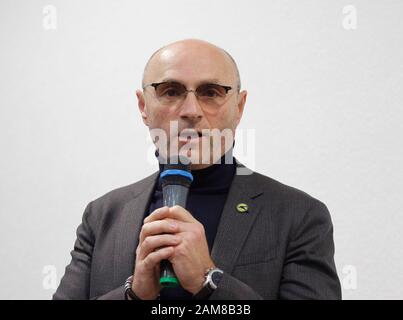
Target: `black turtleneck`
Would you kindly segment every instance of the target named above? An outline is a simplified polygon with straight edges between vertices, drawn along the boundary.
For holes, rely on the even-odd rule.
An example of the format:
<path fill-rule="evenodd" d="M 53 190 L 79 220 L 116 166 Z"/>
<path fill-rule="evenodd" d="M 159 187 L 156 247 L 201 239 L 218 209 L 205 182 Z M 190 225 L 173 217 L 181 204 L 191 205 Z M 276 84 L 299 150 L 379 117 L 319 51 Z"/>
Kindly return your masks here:
<path fill-rule="evenodd" d="M 190 171 L 194 178 L 189 190 L 187 201 L 186 208 L 197 220 L 203 224 L 209 248 L 210 254 L 213 245 L 221 215 L 233 177 L 236 171 L 236 167 L 235 163 L 225 164 L 225 154 L 219 162 L 203 169 Z M 163 288 L 160 293 L 160 298 L 164 300 L 167 299 L 192 299 L 192 294 L 181 287 L 175 288 Z M 155 189 L 146 216 L 156 209 L 162 207 L 163 202 L 161 182 L 158 182 Z M 160 173 L 162 169 L 162 165 L 160 165 Z"/>

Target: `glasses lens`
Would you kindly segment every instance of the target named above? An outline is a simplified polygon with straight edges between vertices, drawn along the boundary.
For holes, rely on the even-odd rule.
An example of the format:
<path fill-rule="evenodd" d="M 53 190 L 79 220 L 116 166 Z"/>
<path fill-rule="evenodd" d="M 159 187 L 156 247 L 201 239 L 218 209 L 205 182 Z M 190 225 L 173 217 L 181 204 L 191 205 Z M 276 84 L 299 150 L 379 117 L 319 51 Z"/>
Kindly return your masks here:
<path fill-rule="evenodd" d="M 157 99 L 163 104 L 169 105 L 173 105 L 183 100 L 186 95 L 188 91 L 184 85 L 180 83 L 176 82 L 163 82 L 158 84 L 154 85 L 155 90 Z M 215 106 L 223 104 L 225 100 L 229 87 L 225 87 L 217 84 L 211 83 L 207 83 L 201 85 L 197 88 L 195 93 L 202 105 L 207 106 Z"/>
<path fill-rule="evenodd" d="M 168 103 L 176 102 L 179 99 L 185 94 L 186 90 L 186 89 L 182 84 L 174 82 L 164 82 L 155 87 L 156 95 L 157 97 L 161 102 Z"/>
<path fill-rule="evenodd" d="M 224 103 L 225 103 L 227 93 L 227 89 L 224 87 L 220 85 L 216 84 L 204 84 L 200 86 L 199 86 L 196 91 L 197 95 L 204 106 L 208 107 L 210 106 L 215 107 L 220 106 Z"/>
<path fill-rule="evenodd" d="M 217 98 L 221 98 L 225 97 L 227 92 L 225 88 L 222 86 L 215 84 L 204 84 L 200 86 L 196 90 L 199 97 L 209 98 L 213 99 Z"/>

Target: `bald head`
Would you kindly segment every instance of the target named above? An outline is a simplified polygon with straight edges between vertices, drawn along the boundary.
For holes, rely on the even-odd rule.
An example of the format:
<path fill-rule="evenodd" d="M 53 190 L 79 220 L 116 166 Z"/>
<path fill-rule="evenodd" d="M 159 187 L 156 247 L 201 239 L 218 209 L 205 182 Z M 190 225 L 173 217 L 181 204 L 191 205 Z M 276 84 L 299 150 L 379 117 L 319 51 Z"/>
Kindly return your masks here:
<path fill-rule="evenodd" d="M 182 72 L 191 75 L 191 71 L 188 67 L 193 64 L 193 72 L 203 73 L 203 65 L 206 69 L 217 68 L 217 74 L 224 73 L 227 79 L 232 78 L 239 92 L 241 85 L 239 71 L 236 63 L 233 57 L 225 50 L 206 41 L 195 39 L 186 39 L 163 46 L 153 53 L 146 64 L 143 75 L 142 84 L 143 87 L 163 74 L 168 73 L 175 67 L 180 67 Z"/>

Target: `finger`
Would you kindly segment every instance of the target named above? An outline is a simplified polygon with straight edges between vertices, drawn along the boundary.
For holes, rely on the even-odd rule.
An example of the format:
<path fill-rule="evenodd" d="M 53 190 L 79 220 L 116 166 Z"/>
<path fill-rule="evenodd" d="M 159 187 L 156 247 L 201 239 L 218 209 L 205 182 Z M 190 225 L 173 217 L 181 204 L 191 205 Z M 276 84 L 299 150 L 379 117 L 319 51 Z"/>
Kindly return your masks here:
<path fill-rule="evenodd" d="M 163 235 L 148 236 L 146 237 L 140 246 L 139 255 L 140 260 L 144 259 L 147 255 L 159 248 L 164 247 L 170 246 L 174 246 L 178 245 L 181 241 L 181 240 L 180 236 L 171 234 L 161 234 Z"/>
<path fill-rule="evenodd" d="M 163 260 L 167 259 L 167 261 L 172 254 L 173 254 L 174 250 L 175 249 L 171 246 L 167 247 L 165 247 L 152 252 L 145 257 L 140 263 L 143 264 L 144 268 L 148 270 L 151 270 L 155 268 L 157 264 L 158 264 Z"/>
<path fill-rule="evenodd" d="M 140 234 L 140 241 L 139 239 L 140 245 L 144 240 L 147 236 L 148 236 L 166 233 L 175 233 L 179 231 L 180 230 L 179 221 L 176 221 L 172 219 L 166 219 L 162 220 L 159 220 L 146 223 L 143 225 Z"/>
<path fill-rule="evenodd" d="M 155 210 L 154 212 L 144 219 L 144 223 L 145 223 L 166 218 L 170 218 L 185 222 L 194 222 L 195 218 L 188 211 L 182 207 L 177 205 L 176 205 L 166 210 L 158 210 L 160 211 Z"/>
<path fill-rule="evenodd" d="M 167 212 L 169 211 L 169 207 L 167 206 L 162 206 L 164 207 L 159 207 L 161 208 L 156 209 L 145 218 L 143 222 L 145 223 L 146 221 L 146 219 L 148 223 L 148 220 L 153 221 L 155 220 L 153 219 L 154 220 L 147 219 L 149 217 L 157 214 L 160 214 L 166 211 Z M 159 219 L 157 220 L 162 220 L 160 219 Z"/>

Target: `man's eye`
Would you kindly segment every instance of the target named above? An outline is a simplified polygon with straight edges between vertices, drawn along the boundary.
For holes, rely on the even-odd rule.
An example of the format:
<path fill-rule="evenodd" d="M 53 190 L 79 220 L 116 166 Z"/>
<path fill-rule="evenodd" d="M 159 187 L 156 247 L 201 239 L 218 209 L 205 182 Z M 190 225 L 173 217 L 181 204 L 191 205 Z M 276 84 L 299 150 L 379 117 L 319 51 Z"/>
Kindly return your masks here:
<path fill-rule="evenodd" d="M 218 92 L 212 89 L 211 89 L 204 91 L 202 95 L 206 97 L 214 97 L 219 96 Z"/>
<path fill-rule="evenodd" d="M 180 96 L 180 91 L 174 88 L 168 88 L 170 89 L 166 89 L 163 93 L 163 95 L 171 97 Z"/>

